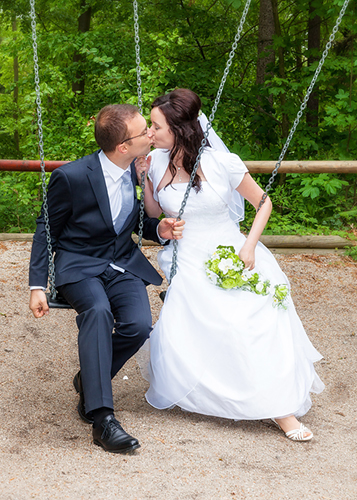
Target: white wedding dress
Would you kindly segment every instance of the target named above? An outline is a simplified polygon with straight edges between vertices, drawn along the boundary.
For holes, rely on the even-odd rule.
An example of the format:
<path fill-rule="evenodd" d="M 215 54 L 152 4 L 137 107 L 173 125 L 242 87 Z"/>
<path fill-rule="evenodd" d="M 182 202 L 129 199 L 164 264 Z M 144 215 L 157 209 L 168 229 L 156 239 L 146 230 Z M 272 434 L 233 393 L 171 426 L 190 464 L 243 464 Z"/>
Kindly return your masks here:
<path fill-rule="evenodd" d="M 147 402 L 159 409 L 170 408 L 176 405 L 187 411 L 239 420 L 260 419 L 305 414 L 311 406 L 310 392 L 321 392 L 324 387 L 312 364 L 322 358 L 307 337 L 290 297 L 286 310 L 273 307 L 271 296 L 263 296 L 240 290 L 225 290 L 213 285 L 206 276 L 204 264 L 218 245 L 233 245 L 237 254 L 246 240 L 230 217 L 224 193 L 239 185 L 247 169 L 237 155 L 219 153 L 207 148 L 202 156 L 201 167 L 207 180 L 202 183 L 202 189 L 197 194 L 192 188 L 183 217 L 186 223 L 182 239 L 178 243 L 177 272 L 168 290 L 159 318 L 150 336 L 150 362 L 148 368 L 150 387 L 146 394 Z M 167 167 L 168 154 L 162 150 L 155 150 L 152 156 L 152 165 L 149 173 L 155 188 L 154 194 L 167 217 L 176 217 L 188 184 L 175 184 L 157 191 L 157 187 Z M 272 254 L 260 242 L 256 249 L 256 270 L 273 284 L 289 283 Z M 166 276 L 171 272 L 172 242 L 158 253 L 158 261 Z M 212 186 L 212 182 L 220 177 L 222 186 Z M 216 179 L 211 171 L 216 170 Z"/>

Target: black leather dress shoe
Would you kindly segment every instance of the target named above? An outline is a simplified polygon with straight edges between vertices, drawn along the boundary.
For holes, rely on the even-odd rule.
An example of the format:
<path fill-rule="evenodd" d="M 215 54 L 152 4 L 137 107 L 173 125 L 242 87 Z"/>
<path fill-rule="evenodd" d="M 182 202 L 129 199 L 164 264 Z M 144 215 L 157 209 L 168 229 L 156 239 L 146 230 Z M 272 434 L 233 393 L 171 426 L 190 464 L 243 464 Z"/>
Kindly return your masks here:
<path fill-rule="evenodd" d="M 93 428 L 93 443 L 100 446 L 106 451 L 114 453 L 128 453 L 140 447 L 139 441 L 125 432 L 118 421 L 115 419 L 114 415 L 108 415 L 102 420 L 101 425 L 96 428 Z"/>
<path fill-rule="evenodd" d="M 75 389 L 78 394 L 79 392 L 80 399 L 77 407 L 80 418 L 84 421 L 89 424 L 93 424 L 94 420 L 92 412 L 85 413 L 85 406 L 84 395 L 81 380 L 81 375 L 80 370 L 75 376 L 73 380 L 73 384 Z"/>

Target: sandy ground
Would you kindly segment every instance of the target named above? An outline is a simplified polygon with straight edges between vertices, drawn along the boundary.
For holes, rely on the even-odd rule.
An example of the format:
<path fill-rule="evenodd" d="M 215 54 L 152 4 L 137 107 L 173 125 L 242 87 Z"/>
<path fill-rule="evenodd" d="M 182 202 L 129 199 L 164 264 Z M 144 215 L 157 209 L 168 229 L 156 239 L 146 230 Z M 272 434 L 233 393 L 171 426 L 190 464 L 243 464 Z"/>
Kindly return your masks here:
<path fill-rule="evenodd" d="M 31 245 L 27 242 L 0 242 L 0 441 L 0 500 L 55 499 L 85 500 L 208 499 L 319 499 L 342 500 L 357 499 L 357 421 L 355 411 L 357 404 L 356 376 L 357 352 L 357 263 L 337 255 L 300 255 L 276 256 L 290 280 L 296 307 L 310 338 L 325 358 L 317 366 L 317 371 L 326 385 L 325 392 L 313 398 L 313 407 L 302 421 L 314 431 L 315 439 L 309 443 L 292 443 L 269 422 L 238 422 L 186 413 L 179 409 L 160 411 L 152 409 L 143 398 L 148 383 L 142 379 L 135 359 L 130 360 L 113 382 L 116 413 L 125 429 L 140 440 L 142 448 L 132 455 L 117 455 L 106 453 L 92 443 L 90 427 L 79 419 L 76 408 L 78 398 L 72 386 L 72 379 L 78 368 L 75 316 L 73 311 L 52 311 L 49 317 L 35 321 L 28 308 L 28 267 Z M 154 320 L 158 315 L 161 305 L 157 288 L 150 288 Z M 148 257 L 155 264 L 157 248 L 144 249 Z"/>

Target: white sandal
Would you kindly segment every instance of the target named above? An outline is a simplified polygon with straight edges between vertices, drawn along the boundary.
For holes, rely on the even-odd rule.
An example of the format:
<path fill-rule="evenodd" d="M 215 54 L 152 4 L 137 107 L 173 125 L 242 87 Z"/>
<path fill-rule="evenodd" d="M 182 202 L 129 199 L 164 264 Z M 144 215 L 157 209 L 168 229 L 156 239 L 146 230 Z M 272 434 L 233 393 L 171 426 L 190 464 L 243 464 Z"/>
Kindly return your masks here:
<path fill-rule="evenodd" d="M 313 434 L 304 424 L 300 423 L 300 427 L 297 429 L 292 430 L 285 433 L 286 437 L 291 440 L 300 442 L 309 441 L 313 438 Z M 278 428 L 284 432 L 276 420 L 272 418 L 273 419 L 271 419 Z M 306 436 L 303 435 L 307 433 L 310 433 Z"/>

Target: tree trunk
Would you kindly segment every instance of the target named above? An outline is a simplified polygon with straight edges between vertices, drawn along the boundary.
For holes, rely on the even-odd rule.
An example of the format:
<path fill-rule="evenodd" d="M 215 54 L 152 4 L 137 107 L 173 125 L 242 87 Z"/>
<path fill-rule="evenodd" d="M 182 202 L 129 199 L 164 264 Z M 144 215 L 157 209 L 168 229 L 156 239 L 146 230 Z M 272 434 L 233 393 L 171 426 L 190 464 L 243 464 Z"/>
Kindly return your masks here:
<path fill-rule="evenodd" d="M 273 64 L 275 60 L 275 54 L 273 48 L 274 22 L 272 0 L 261 0 L 260 3 L 258 36 L 258 55 L 256 75 L 256 85 L 264 85 L 267 74 L 267 66 Z"/>
<path fill-rule="evenodd" d="M 82 65 L 85 60 L 85 56 L 75 51 L 73 58 L 73 62 L 76 64 L 77 68 L 75 78 L 75 80 L 72 84 L 72 91 L 84 95 L 85 81 L 85 73 L 83 69 Z M 83 33 L 88 32 L 90 28 L 91 14 L 91 7 L 89 7 L 78 17 L 78 32 Z M 87 6 L 86 0 L 80 0 L 80 6 L 81 10 Z"/>
<path fill-rule="evenodd" d="M 284 93 L 280 93 L 280 100 L 282 111 L 282 120 L 281 124 L 282 130 L 282 137 L 287 139 L 289 131 L 289 124 L 288 117 L 284 110 L 286 103 L 286 97 Z M 278 10 L 277 0 L 272 0 L 273 12 L 274 18 L 275 32 L 278 37 L 281 37 L 281 29 Z M 285 65 L 283 47 L 279 46 L 278 51 L 279 70 L 279 74 L 280 78 L 285 79 L 286 76 L 285 71 Z M 282 172 L 279 176 L 279 185 L 284 185 L 286 181 L 286 174 Z M 279 206 L 277 209 L 278 213 L 282 213 L 282 210 Z"/>
<path fill-rule="evenodd" d="M 18 153 L 19 151 L 19 143 L 18 120 L 18 88 L 19 66 L 18 57 L 19 56 L 15 55 L 13 61 L 14 86 L 13 94 L 14 110 L 13 119 L 14 117 L 15 126 L 13 135 L 15 148 Z M 17 18 L 13 17 L 12 24 L 12 31 L 15 32 L 17 31 L 17 26 L 16 19 Z"/>
<path fill-rule="evenodd" d="M 280 94 L 280 98 L 282 109 L 282 135 L 285 139 L 288 135 L 289 129 L 288 117 L 286 113 L 285 114 L 284 109 L 286 102 L 286 97 L 284 93 Z M 275 32 L 278 37 L 282 36 L 278 10 L 277 0 L 271 0 L 272 2 L 274 20 Z M 283 47 L 280 46 L 278 49 L 279 75 L 280 78 L 285 79 L 286 76 L 285 71 L 285 65 Z"/>
<path fill-rule="evenodd" d="M 319 55 L 321 34 L 321 17 L 315 14 L 315 9 L 313 6 L 313 2 L 310 0 L 309 5 L 308 37 L 308 49 L 309 53 L 308 62 L 309 66 L 319 59 Z M 318 125 L 319 97 L 318 99 L 318 88 L 315 84 L 315 91 L 311 95 L 307 104 L 306 122 L 317 131 Z"/>
<path fill-rule="evenodd" d="M 353 89 L 354 77 L 354 33 L 355 32 L 351 31 L 351 60 L 350 73 L 349 100 L 349 105 L 351 108 L 352 104 Z M 350 123 L 349 125 L 348 137 L 347 142 L 346 149 L 349 154 L 351 136 L 352 138 L 352 127 Z M 353 6 L 353 17 L 355 12 L 354 5 Z M 356 189 L 355 190 L 354 198 L 355 200 Z M 356 180 L 355 182 L 355 189 L 356 187 Z"/>

